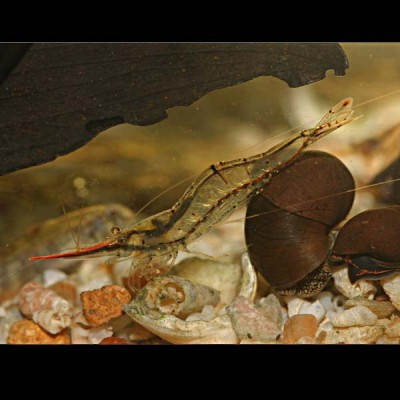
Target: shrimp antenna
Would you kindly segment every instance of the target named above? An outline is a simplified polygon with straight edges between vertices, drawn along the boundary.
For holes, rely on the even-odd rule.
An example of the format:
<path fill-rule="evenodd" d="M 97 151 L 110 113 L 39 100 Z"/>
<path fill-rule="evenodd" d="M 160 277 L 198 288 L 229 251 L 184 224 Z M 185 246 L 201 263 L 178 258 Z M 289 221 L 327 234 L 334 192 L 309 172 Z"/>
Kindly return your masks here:
<path fill-rule="evenodd" d="M 79 239 L 76 238 L 69 219 L 68 214 L 66 211 L 65 204 L 62 196 L 60 192 L 58 195 L 63 211 L 66 221 L 68 227 L 70 231 L 73 242 L 74 242 L 79 249 Z"/>

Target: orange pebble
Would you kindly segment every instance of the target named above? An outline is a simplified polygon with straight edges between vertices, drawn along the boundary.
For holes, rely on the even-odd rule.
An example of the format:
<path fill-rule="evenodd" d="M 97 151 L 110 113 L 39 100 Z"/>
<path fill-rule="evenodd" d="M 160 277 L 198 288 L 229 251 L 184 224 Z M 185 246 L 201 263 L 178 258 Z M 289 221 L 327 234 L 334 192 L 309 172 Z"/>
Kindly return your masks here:
<path fill-rule="evenodd" d="M 110 345 L 108 344 L 115 345 L 128 344 L 128 342 L 124 339 L 116 337 L 109 337 L 104 339 L 98 344 L 105 345 Z"/>
<path fill-rule="evenodd" d="M 37 324 L 32 321 L 24 319 L 17 322 L 12 325 L 10 331 L 7 341 L 10 344 L 70 344 L 71 340 L 69 335 L 66 330 L 54 335 L 51 334 L 46 331 Z"/>
<path fill-rule="evenodd" d="M 99 326 L 104 324 L 111 319 L 122 315 L 123 311 L 123 305 L 127 303 L 131 300 L 131 295 L 125 288 L 115 285 L 108 285 L 101 288 L 90 291 L 82 292 L 80 296 L 84 315 L 87 321 L 93 326 Z"/>
<path fill-rule="evenodd" d="M 291 317 L 287 320 L 284 326 L 284 343 L 296 343 L 299 339 L 303 337 L 307 337 L 314 338 L 318 327 L 318 322 L 314 315 L 308 314 L 299 314 Z"/>

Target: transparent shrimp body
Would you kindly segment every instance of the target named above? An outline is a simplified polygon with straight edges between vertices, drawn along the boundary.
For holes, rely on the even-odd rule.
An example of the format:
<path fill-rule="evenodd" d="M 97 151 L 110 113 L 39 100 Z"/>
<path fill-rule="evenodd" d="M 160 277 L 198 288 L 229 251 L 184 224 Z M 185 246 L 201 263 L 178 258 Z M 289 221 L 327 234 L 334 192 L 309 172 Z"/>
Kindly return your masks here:
<path fill-rule="evenodd" d="M 199 175 L 172 208 L 149 217 L 122 230 L 106 241 L 73 252 L 63 253 L 48 256 L 32 257 L 31 259 L 57 258 L 112 255 L 132 258 L 133 273 L 139 277 L 151 276 L 155 271 L 164 272 L 172 266 L 178 251 L 187 251 L 187 246 L 209 230 L 217 223 L 228 217 L 234 210 L 247 202 L 249 198 L 258 192 L 281 170 L 295 161 L 298 155 L 311 144 L 336 129 L 355 120 L 352 116 L 352 99 L 348 97 L 332 108 L 315 127 L 297 133 L 263 153 L 247 158 L 241 158 L 212 165 Z"/>

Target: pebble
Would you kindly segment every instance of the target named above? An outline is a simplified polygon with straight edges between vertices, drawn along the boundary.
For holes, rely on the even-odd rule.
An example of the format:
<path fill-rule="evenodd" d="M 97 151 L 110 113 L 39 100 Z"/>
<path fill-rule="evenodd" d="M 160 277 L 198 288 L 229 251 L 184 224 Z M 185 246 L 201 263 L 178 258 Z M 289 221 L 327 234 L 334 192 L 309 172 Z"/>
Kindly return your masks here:
<path fill-rule="evenodd" d="M 297 342 L 300 338 L 307 337 L 314 338 L 316 334 L 318 326 L 318 322 L 315 316 L 310 314 L 299 314 L 291 317 L 285 322 L 283 334 L 284 336 L 284 342 L 292 344 Z"/>
<path fill-rule="evenodd" d="M 70 344 L 71 340 L 66 330 L 54 335 L 50 334 L 43 329 L 39 325 L 32 321 L 24 319 L 13 324 L 11 327 L 9 335 L 7 341 L 8 344 Z"/>
<path fill-rule="evenodd" d="M 112 336 L 104 339 L 98 344 L 103 345 L 119 345 L 130 344 L 124 339 Z"/>
<path fill-rule="evenodd" d="M 131 301 L 131 295 L 125 288 L 115 285 L 110 285 L 108 286 L 104 286 L 100 289 L 91 290 L 91 291 L 82 292 L 80 296 L 83 309 L 84 316 L 91 326 L 99 326 L 105 324 L 111 319 L 122 315 L 123 311 L 123 306 Z"/>

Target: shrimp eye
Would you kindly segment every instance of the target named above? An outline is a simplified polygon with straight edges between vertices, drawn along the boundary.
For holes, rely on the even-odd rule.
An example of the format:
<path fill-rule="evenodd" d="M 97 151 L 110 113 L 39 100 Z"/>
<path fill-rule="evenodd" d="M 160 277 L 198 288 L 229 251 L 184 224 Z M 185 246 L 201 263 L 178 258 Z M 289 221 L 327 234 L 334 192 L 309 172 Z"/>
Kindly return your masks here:
<path fill-rule="evenodd" d="M 118 236 L 117 242 L 120 244 L 124 244 L 126 241 L 126 237 L 124 236 L 120 236 L 119 238 Z"/>
<path fill-rule="evenodd" d="M 121 229 L 118 227 L 115 226 L 111 228 L 111 233 L 114 235 L 118 234 L 119 232 L 120 234 Z"/>

